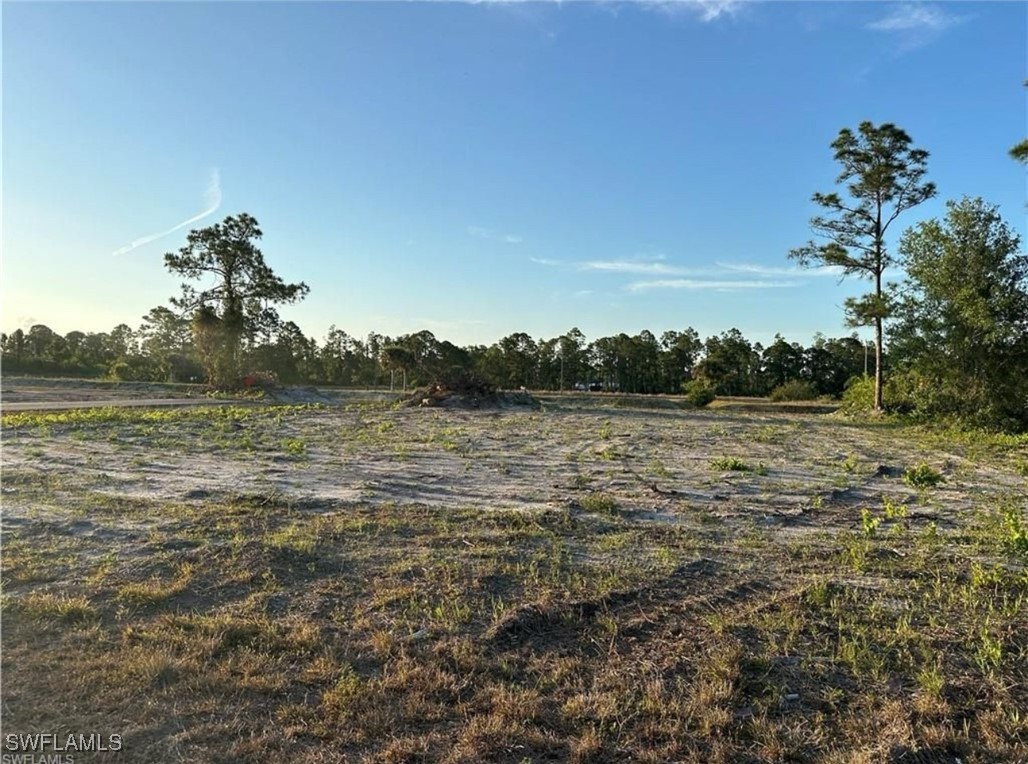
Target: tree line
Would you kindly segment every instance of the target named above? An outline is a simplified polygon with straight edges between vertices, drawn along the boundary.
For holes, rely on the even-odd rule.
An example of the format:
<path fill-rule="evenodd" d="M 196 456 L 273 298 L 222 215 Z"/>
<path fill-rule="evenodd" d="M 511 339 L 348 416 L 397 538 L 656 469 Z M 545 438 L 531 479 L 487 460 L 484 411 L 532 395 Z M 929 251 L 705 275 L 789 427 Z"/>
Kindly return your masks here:
<path fill-rule="evenodd" d="M 790 382 L 804 382 L 810 397 L 842 395 L 848 381 L 863 374 L 868 365 L 867 348 L 855 335 L 838 338 L 815 337 L 809 348 L 778 336 L 767 347 L 747 339 L 737 328 L 704 339 L 692 328 L 655 334 L 646 330 L 634 335 L 622 333 L 589 341 L 577 327 L 557 337 L 536 339 L 523 332 L 513 333 L 490 345 L 457 346 L 427 330 L 391 337 L 373 332 L 361 339 L 333 326 L 321 341 L 305 335 L 295 323 L 285 320 L 269 334 L 244 333 L 237 355 L 244 374 L 265 373 L 284 384 L 412 388 L 470 372 L 503 389 L 527 388 L 552 391 L 586 389 L 640 393 L 681 394 L 692 382 L 707 386 L 717 395 L 765 395 Z M 0 337 L 4 372 L 104 377 L 115 380 L 169 382 L 210 381 L 191 321 L 165 307 L 154 307 L 136 330 L 122 323 L 109 332 L 89 333 L 73 331 L 62 336 L 41 323 Z"/>
<path fill-rule="evenodd" d="M 702 340 L 694 329 L 602 337 L 589 342 L 577 328 L 547 340 L 516 332 L 491 345 L 459 347 L 426 331 L 394 337 L 372 333 L 361 340 L 334 326 L 320 343 L 280 318 L 274 306 L 299 301 L 310 291 L 306 283 L 285 284 L 266 263 L 257 243 L 263 235 L 254 217 L 244 213 L 188 234 L 186 246 L 164 256 L 166 269 L 187 279 L 171 305 L 152 308 L 137 331 L 122 323 L 108 333 L 71 332 L 62 337 L 42 324 L 0 336 L 0 350 L 6 372 L 93 374 L 128 380 L 202 380 L 226 388 L 257 372 L 287 383 L 401 387 L 455 379 L 471 374 L 499 387 L 568 390 L 584 387 L 632 393 L 687 393 L 699 402 L 713 395 L 767 395 L 796 398 L 848 395 L 852 401 L 867 399 L 868 408 L 906 410 L 927 418 L 950 417 L 975 426 L 1028 431 L 1028 257 L 1020 249 L 1021 241 L 992 204 L 970 196 L 948 202 L 944 219 L 922 221 L 904 232 L 894 253 L 887 246 L 886 236 L 897 217 L 936 195 L 935 185 L 926 179 L 928 152 L 913 146 L 910 137 L 894 124 L 862 122 L 856 132 L 844 127 L 830 146 L 841 169 L 836 181 L 843 191 L 812 195 L 822 212 L 809 221 L 815 239 L 787 253 L 803 266 L 829 266 L 871 282 L 868 294 L 845 301 L 847 323 L 874 329 L 872 381 L 868 380 L 868 349 L 856 336 L 828 339 L 819 334 L 808 348 L 778 336 L 766 347 L 749 341 L 736 328 Z M 898 264 L 906 275 L 901 283 L 885 283 L 885 272 Z M 1028 161 L 1024 141 L 1009 151 L 1016 160 Z M 191 282 L 213 279 L 214 286 L 198 291 Z"/>

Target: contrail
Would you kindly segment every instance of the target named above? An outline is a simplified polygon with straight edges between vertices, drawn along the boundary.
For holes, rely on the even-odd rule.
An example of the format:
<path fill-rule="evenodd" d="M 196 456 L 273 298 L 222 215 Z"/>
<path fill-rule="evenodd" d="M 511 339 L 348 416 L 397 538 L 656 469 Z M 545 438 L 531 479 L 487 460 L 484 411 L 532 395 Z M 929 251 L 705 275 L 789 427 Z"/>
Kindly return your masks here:
<path fill-rule="evenodd" d="M 204 211 L 164 231 L 139 238 L 133 241 L 128 245 L 113 252 L 113 256 L 119 256 L 127 253 L 139 247 L 164 237 L 213 213 L 219 208 L 222 200 L 222 194 L 220 186 L 220 175 L 218 169 L 214 169 L 207 189 L 205 193 L 205 203 L 207 207 Z"/>

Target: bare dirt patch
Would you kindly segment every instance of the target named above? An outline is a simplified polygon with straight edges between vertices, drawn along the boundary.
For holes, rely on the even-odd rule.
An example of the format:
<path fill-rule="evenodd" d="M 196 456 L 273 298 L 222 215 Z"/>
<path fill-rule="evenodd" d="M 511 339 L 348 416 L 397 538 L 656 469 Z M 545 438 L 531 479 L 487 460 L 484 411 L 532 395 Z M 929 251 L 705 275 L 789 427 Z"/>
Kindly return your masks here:
<path fill-rule="evenodd" d="M 1028 758 L 1028 620 L 1025 445 L 1014 441 L 948 438 L 885 423 L 857 425 L 810 414 L 627 408 L 571 396 L 545 400 L 542 410 L 402 408 L 376 402 L 149 411 L 135 410 L 4 416 L 3 436 L 4 727 L 13 732 L 65 727 L 123 733 L 126 744 L 117 761 L 265 761 L 280 755 L 299 761 L 908 761 L 1016 761 Z M 923 463 L 944 479 L 927 490 L 903 482 L 907 470 Z"/>

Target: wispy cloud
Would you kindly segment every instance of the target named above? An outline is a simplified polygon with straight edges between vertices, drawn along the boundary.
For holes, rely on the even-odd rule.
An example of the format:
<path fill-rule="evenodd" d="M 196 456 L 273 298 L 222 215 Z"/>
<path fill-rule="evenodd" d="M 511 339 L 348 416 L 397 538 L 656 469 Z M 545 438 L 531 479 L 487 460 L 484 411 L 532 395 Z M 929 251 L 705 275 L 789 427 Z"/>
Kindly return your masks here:
<path fill-rule="evenodd" d="M 745 5 L 760 0 L 457 0 L 474 5 L 489 5 L 511 11 L 518 11 L 529 8 L 534 10 L 550 6 L 557 7 L 578 2 L 593 4 L 616 15 L 620 7 L 634 7 L 670 14 L 687 14 L 705 22 L 711 22 L 722 18 L 735 16 L 741 12 Z M 421 0 L 431 2 L 449 2 L 453 0 Z"/>
<path fill-rule="evenodd" d="M 687 268 L 670 265 L 664 262 L 650 262 L 634 260 L 606 260 L 602 261 L 588 261 L 577 264 L 577 269 L 585 271 L 598 271 L 645 275 L 685 275 L 693 271 Z"/>
<path fill-rule="evenodd" d="M 712 22 L 724 17 L 731 17 L 737 15 L 743 7 L 743 0 L 635 0 L 635 4 L 648 8 L 667 13 L 676 13 L 687 12 L 697 17 L 704 22 Z"/>
<path fill-rule="evenodd" d="M 718 262 L 717 266 L 722 269 L 730 271 L 764 276 L 813 277 L 822 277 L 826 276 L 841 277 L 843 273 L 843 268 L 836 266 L 825 266 L 812 268 L 784 267 L 772 267 L 755 264 L 739 263 L 728 263 Z"/>
<path fill-rule="evenodd" d="M 889 14 L 867 25 L 870 29 L 889 32 L 920 31 L 939 32 L 962 22 L 964 18 L 948 14 L 936 6 L 919 2 L 909 2 L 895 6 Z"/>
<path fill-rule="evenodd" d="M 969 17 L 954 15 L 943 10 L 938 6 L 920 2 L 907 2 L 894 6 L 888 14 L 866 25 L 868 29 L 890 35 L 898 44 L 896 54 L 901 55 L 924 46 L 941 35 L 950 28 L 967 21 Z"/>
<path fill-rule="evenodd" d="M 135 249 L 167 236 L 212 214 L 220 207 L 222 200 L 219 169 L 215 168 L 212 172 L 210 180 L 204 196 L 205 210 L 196 215 L 183 221 L 164 231 L 152 234 L 136 239 L 129 244 L 113 252 L 113 256 L 119 256 L 127 253 Z"/>
<path fill-rule="evenodd" d="M 631 281 L 622 287 L 626 292 L 637 293 L 657 289 L 674 289 L 726 291 L 787 288 L 799 286 L 813 278 L 828 276 L 842 277 L 842 269 L 835 267 L 805 268 L 781 266 L 769 266 L 747 263 L 716 262 L 710 265 L 683 266 L 668 262 L 663 254 L 651 255 L 639 255 L 624 259 L 580 261 L 564 261 L 532 257 L 532 262 L 570 272 L 636 276 L 647 276 L 652 278 Z"/>
<path fill-rule="evenodd" d="M 798 282 L 792 282 L 761 280 L 718 280 L 696 279 L 664 279 L 662 280 L 640 281 L 629 284 L 626 289 L 631 292 L 638 292 L 656 289 L 671 289 L 729 291 L 757 289 L 787 288 L 797 286 Z"/>
<path fill-rule="evenodd" d="M 512 233 L 500 234 L 488 228 L 475 225 L 471 225 L 466 228 L 467 235 L 489 241 L 498 241 L 505 244 L 514 245 L 520 244 L 524 242 L 523 237 Z"/>

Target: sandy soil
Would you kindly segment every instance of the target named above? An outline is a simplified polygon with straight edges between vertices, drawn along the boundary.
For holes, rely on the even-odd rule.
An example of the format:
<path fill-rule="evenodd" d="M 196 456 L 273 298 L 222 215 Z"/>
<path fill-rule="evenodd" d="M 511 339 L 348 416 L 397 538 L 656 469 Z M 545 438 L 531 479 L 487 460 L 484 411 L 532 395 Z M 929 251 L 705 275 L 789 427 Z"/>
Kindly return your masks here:
<path fill-rule="evenodd" d="M 120 382 L 80 379 L 63 379 L 4 375 L 0 389 L 0 399 L 4 405 L 13 404 L 72 402 L 91 402 L 105 400 L 164 399 L 206 398 L 206 386 L 197 384 L 167 384 L 143 382 Z"/>
<path fill-rule="evenodd" d="M 96 441 L 86 429 L 54 427 L 47 436 L 30 429 L 5 433 L 3 458 L 6 475 L 25 482 L 54 481 L 61 486 L 54 496 L 95 495 L 167 502 L 197 502 L 248 494 L 269 494 L 306 507 L 329 509 L 360 502 L 503 509 L 577 506 L 583 496 L 602 491 L 621 511 L 641 520 L 676 521 L 706 513 L 776 527 L 789 534 L 858 522 L 855 507 L 880 505 L 883 495 L 895 502 L 916 504 L 919 492 L 900 481 L 903 470 L 925 460 L 948 479 L 916 514 L 939 523 L 987 495 L 1026 488 L 1023 477 L 980 465 L 956 453 L 898 441 L 887 428 L 857 427 L 825 416 L 622 410 L 550 404 L 545 411 L 351 410 L 332 408 L 295 412 L 280 418 L 261 416 L 215 428 L 202 415 L 156 426 L 123 425 Z M 22 498 L 16 482 L 4 487 L 4 514 L 7 521 L 46 510 Z M 712 461 L 733 456 L 750 468 L 747 472 L 717 469 Z"/>

